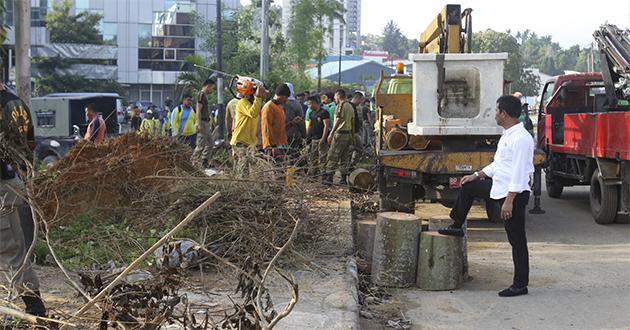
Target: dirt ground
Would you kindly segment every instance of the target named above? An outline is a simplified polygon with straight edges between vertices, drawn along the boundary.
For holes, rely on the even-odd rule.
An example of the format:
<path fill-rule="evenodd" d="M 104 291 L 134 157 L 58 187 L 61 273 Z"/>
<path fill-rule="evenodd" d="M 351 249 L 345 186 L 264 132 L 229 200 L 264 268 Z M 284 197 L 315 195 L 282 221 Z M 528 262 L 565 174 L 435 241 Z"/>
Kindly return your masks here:
<path fill-rule="evenodd" d="M 512 274 L 511 251 L 501 224 L 493 224 L 483 220 L 483 213 L 477 212 L 468 224 L 469 241 L 468 246 L 469 270 L 472 280 L 465 283 L 461 289 L 454 291 L 435 292 L 423 291 L 416 288 L 392 290 L 392 306 L 398 313 L 411 322 L 411 329 L 626 329 L 630 329 L 630 226 L 626 224 L 599 225 L 594 222 L 590 213 L 587 187 L 567 188 L 561 200 L 548 199 L 543 191 L 543 207 L 547 213 L 543 215 L 528 215 L 526 227 L 528 235 L 530 256 L 530 278 L 529 295 L 512 298 L 499 298 L 496 293 L 511 284 Z M 435 213 L 448 214 L 448 210 L 436 205 L 419 204 L 417 214 Z M 362 318 L 362 329 L 386 329 L 381 325 Z"/>

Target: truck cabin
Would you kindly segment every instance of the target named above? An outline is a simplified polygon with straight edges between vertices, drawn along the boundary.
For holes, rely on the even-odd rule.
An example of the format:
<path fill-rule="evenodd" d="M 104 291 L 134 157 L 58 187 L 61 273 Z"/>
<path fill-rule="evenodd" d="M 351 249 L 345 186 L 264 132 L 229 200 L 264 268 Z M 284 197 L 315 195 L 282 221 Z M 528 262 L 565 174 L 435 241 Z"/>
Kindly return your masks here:
<path fill-rule="evenodd" d="M 551 79 L 545 84 L 541 98 L 538 116 L 538 148 L 544 148 L 547 143 L 562 145 L 564 142 L 564 114 L 587 113 L 595 113 L 609 111 L 605 105 L 606 101 L 606 96 L 601 74 L 597 73 L 583 73 L 558 76 Z M 551 127 L 547 129 L 544 118 L 549 114 L 551 117 Z M 551 134 L 550 141 L 548 135 Z"/>

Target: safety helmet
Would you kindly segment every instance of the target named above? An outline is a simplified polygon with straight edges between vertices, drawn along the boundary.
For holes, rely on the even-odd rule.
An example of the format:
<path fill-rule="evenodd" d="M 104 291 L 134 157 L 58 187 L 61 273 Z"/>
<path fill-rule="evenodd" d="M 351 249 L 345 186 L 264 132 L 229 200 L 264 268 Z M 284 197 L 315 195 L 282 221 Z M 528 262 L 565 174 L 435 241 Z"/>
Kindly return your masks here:
<path fill-rule="evenodd" d="M 244 78 L 239 78 L 236 84 L 236 92 L 245 96 L 249 96 L 253 94 L 254 92 L 254 85 L 252 81 L 248 79 Z"/>
<path fill-rule="evenodd" d="M 401 62 L 399 62 L 395 64 L 396 72 L 398 74 L 402 74 L 404 73 L 404 69 L 405 67 L 403 63 Z"/>

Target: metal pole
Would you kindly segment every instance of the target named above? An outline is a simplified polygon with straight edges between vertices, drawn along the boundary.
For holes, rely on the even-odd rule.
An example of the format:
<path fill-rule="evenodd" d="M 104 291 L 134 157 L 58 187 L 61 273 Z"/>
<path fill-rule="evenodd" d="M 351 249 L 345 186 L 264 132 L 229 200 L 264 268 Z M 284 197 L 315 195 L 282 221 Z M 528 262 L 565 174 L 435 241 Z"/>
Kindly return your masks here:
<path fill-rule="evenodd" d="M 338 75 L 338 85 L 340 89 L 341 87 L 341 79 L 342 57 L 343 37 L 343 25 L 340 21 L 339 30 L 339 36 L 340 40 L 339 42 L 339 46 Z"/>
<path fill-rule="evenodd" d="M 268 16 L 267 12 L 269 7 L 269 0 L 262 0 L 262 9 L 261 44 L 260 67 L 260 77 L 262 81 L 265 81 L 267 78 L 269 68 L 268 41 Z"/>
<path fill-rule="evenodd" d="M 225 132 L 225 120 L 224 97 L 223 79 L 220 75 L 217 79 L 217 96 L 218 118 L 219 136 L 224 138 Z M 217 42 L 216 45 L 217 67 L 219 71 L 223 71 L 222 56 L 222 15 L 221 0 L 217 0 L 216 25 L 217 26 L 216 33 L 216 38 Z"/>
<path fill-rule="evenodd" d="M 18 0 L 14 0 L 14 11 L 15 33 L 16 43 L 15 41 L 16 55 L 16 90 L 19 97 L 30 107 L 31 88 L 30 39 L 30 25 L 31 14 L 30 1 Z"/>

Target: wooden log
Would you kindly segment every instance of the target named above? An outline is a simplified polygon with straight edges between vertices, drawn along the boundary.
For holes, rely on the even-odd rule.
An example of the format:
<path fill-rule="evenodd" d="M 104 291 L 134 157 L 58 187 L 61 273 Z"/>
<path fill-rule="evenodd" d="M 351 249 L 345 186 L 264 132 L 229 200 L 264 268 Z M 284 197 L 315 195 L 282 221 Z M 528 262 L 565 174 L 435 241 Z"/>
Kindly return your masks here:
<path fill-rule="evenodd" d="M 413 149 L 416 150 L 426 150 L 429 145 L 431 141 L 431 140 L 423 136 L 417 135 L 408 135 L 408 146 Z"/>
<path fill-rule="evenodd" d="M 386 133 L 385 140 L 386 145 L 389 150 L 401 150 L 407 145 L 408 141 L 408 135 L 402 128 L 396 127 Z"/>
<path fill-rule="evenodd" d="M 374 177 L 370 171 L 362 168 L 359 168 L 350 173 L 348 180 L 351 186 L 363 190 L 370 190 L 374 188 L 375 182 Z"/>
<path fill-rule="evenodd" d="M 452 224 L 453 224 L 453 220 L 447 215 L 436 215 L 429 218 L 429 231 L 437 232 L 437 230 L 447 227 Z M 462 256 L 463 260 L 463 271 L 464 279 L 468 277 L 467 247 L 467 222 L 465 222 L 462 228 L 464 231 Z"/>
<path fill-rule="evenodd" d="M 372 279 L 375 284 L 388 287 L 408 287 L 415 283 L 418 255 L 418 247 L 419 235 L 421 228 L 421 220 L 416 216 L 412 214 L 399 212 L 384 212 L 378 214 L 374 240 L 372 272 Z"/>
<path fill-rule="evenodd" d="M 421 233 L 420 245 L 418 257 L 417 286 L 424 290 L 438 291 L 443 290 L 452 290 L 460 287 L 463 279 L 463 263 L 462 258 L 463 240 L 459 237 L 442 235 L 436 232 L 430 231 Z"/>
<path fill-rule="evenodd" d="M 373 256 L 374 238 L 376 227 L 376 220 L 360 220 L 357 224 L 357 242 L 358 240 L 357 252 L 358 256 L 363 259 L 367 262 L 367 268 L 368 273 L 371 272 L 371 267 L 373 260 Z"/>

